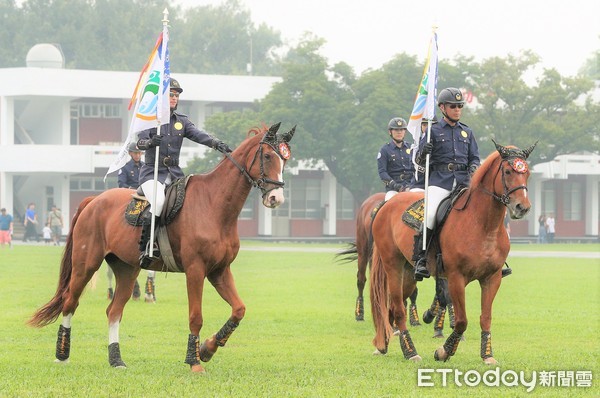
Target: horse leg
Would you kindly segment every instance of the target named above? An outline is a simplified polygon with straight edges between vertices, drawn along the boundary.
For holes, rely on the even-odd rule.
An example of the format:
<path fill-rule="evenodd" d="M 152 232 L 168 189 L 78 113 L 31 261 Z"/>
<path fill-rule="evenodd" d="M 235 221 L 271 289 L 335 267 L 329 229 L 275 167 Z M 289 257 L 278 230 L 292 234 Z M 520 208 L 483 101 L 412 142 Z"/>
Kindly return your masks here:
<path fill-rule="evenodd" d="M 485 364 L 492 365 L 498 364 L 494 358 L 492 349 L 491 338 L 492 305 L 496 294 L 500 286 L 502 275 L 497 273 L 484 282 L 480 282 L 482 291 L 481 298 L 481 309 L 480 324 L 482 332 L 481 333 L 481 357 Z"/>
<path fill-rule="evenodd" d="M 437 349 L 434 354 L 434 358 L 438 361 L 447 361 L 450 357 L 454 355 L 462 338 L 462 336 L 467 327 L 467 323 L 465 301 L 465 282 L 463 276 L 455 273 L 448 276 L 448 281 L 451 300 L 454 305 L 455 319 L 455 327 L 443 346 Z"/>
<path fill-rule="evenodd" d="M 200 348 L 200 359 L 204 362 L 208 362 L 216 352 L 218 348 L 224 346 L 245 315 L 245 306 L 238 294 L 232 273 L 228 265 L 219 273 L 215 275 L 209 275 L 209 280 L 219 294 L 232 308 L 231 316 L 218 332 L 205 341 Z"/>
<path fill-rule="evenodd" d="M 398 327 L 399 333 L 399 340 L 402 351 L 405 358 L 412 361 L 419 361 L 422 359 L 418 354 L 415 348 L 406 325 L 406 309 L 403 296 L 404 288 L 403 274 L 404 270 L 404 264 L 399 265 L 401 266 L 388 268 L 386 269 L 393 271 L 388 273 L 388 283 L 391 303 L 390 308 L 395 325 Z M 398 262 L 396 258 L 393 262 Z"/>
<path fill-rule="evenodd" d="M 410 298 L 409 315 L 409 319 L 410 325 L 416 327 L 421 325 L 418 314 L 417 303 L 418 292 L 418 288 L 416 286 L 413 292 L 409 297 Z"/>
<path fill-rule="evenodd" d="M 127 368 L 121 357 L 119 341 L 119 334 L 120 324 L 124 307 L 132 294 L 139 270 L 138 268 L 134 268 L 124 263 L 117 264 L 112 264 L 116 281 L 114 294 L 111 302 L 108 306 L 106 311 L 108 322 L 109 333 L 108 360 L 111 367 L 118 368 Z"/>
<path fill-rule="evenodd" d="M 61 363 L 67 363 L 70 355 L 71 325 L 72 318 L 79 303 L 79 299 L 85 287 L 100 266 L 101 260 L 97 262 L 97 266 L 93 267 L 86 267 L 84 262 L 75 262 L 72 257 L 71 275 L 68 290 L 64 293 L 64 301 L 62 309 L 62 320 L 57 334 L 56 353 L 56 362 Z"/>
<path fill-rule="evenodd" d="M 363 294 L 366 283 L 366 277 L 367 261 L 359 255 L 358 261 L 357 282 L 358 295 L 357 297 L 355 309 L 355 317 L 356 321 L 364 321 L 364 301 Z"/>
<path fill-rule="evenodd" d="M 188 297 L 189 315 L 189 328 L 190 332 L 188 339 L 187 351 L 185 361 L 190 367 L 191 371 L 197 373 L 204 373 L 205 371 L 200 362 L 201 360 L 199 338 L 200 331 L 203 325 L 202 306 L 202 297 L 205 275 L 203 271 L 197 271 L 198 269 L 202 270 L 205 268 L 201 267 L 188 267 L 186 274 L 186 281 Z"/>

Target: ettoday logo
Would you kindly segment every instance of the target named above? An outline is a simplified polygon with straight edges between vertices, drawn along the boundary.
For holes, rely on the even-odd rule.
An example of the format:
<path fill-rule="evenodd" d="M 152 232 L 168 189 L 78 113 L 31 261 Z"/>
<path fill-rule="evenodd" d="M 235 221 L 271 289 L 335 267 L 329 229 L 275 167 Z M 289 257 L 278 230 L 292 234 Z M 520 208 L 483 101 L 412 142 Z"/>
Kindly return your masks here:
<path fill-rule="evenodd" d="M 522 371 L 518 371 L 509 370 L 501 371 L 499 367 L 482 372 L 475 370 L 471 370 L 463 372 L 457 369 L 418 369 L 417 382 L 417 386 L 422 387 L 432 387 L 439 386 L 446 387 L 449 383 L 453 383 L 459 387 L 473 387 L 478 386 L 483 383 L 485 386 L 494 387 L 504 386 L 508 387 L 525 386 L 527 392 L 531 392 L 539 385 L 545 387 L 591 387 L 592 383 L 592 371 L 532 371 L 529 375 Z"/>

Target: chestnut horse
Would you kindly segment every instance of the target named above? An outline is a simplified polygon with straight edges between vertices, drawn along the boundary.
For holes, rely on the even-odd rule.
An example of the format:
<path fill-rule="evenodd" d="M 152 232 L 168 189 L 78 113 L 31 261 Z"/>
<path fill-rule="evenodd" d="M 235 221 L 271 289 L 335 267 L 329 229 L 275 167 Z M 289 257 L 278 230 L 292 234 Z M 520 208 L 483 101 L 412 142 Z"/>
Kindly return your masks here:
<path fill-rule="evenodd" d="M 207 362 L 218 349 L 224 345 L 245 314 L 245 306 L 238 294 L 230 267 L 238 252 L 240 244 L 237 228 L 238 217 L 253 186 L 261 189 L 264 207 L 275 208 L 283 203 L 283 167 L 290 156 L 289 143 L 296 128 L 285 134 L 277 134 L 279 123 L 269 129 L 251 130 L 244 141 L 209 173 L 190 177 L 186 188 L 186 198 L 178 215 L 167 227 L 174 259 L 186 276 L 189 311 L 189 331 L 186 360 L 193 372 L 204 372 L 200 361 Z M 62 314 L 62 322 L 59 328 L 56 350 L 57 362 L 67 362 L 70 352 L 71 321 L 84 288 L 105 259 L 113 270 L 116 278 L 114 296 L 106 311 L 109 329 L 109 364 L 114 367 L 125 367 L 119 349 L 119 329 L 124 307 L 130 297 L 140 269 L 138 262 L 138 242 L 142 228 L 129 225 L 124 218 L 125 209 L 131 200 L 132 190 L 118 188 L 106 191 L 98 196 L 84 199 L 73 218 L 61 264 L 59 283 L 54 297 L 34 314 L 29 322 L 32 326 L 41 327 L 53 322 Z M 219 294 L 232 307 L 231 316 L 220 330 L 200 344 L 199 337 L 203 323 L 202 310 L 202 296 L 205 277 L 209 280 Z M 151 269 L 162 270 L 164 261 L 160 260 L 151 264 Z"/>
<path fill-rule="evenodd" d="M 509 253 L 510 242 L 503 222 L 507 208 L 512 219 L 520 219 L 529 212 L 531 205 L 527 193 L 527 181 L 530 174 L 526 160 L 536 144 L 525 150 L 496 144 L 497 151 L 491 154 L 473 176 L 469 188 L 454 204 L 439 234 L 439 241 L 443 271 L 441 275 L 437 273 L 435 250 L 429 250 L 427 260 L 429 270 L 434 275 L 447 277 L 455 315 L 455 327 L 443 346 L 435 350 L 434 359 L 445 361 L 455 354 L 462 336 L 467 327 L 465 300 L 465 286 L 472 281 L 478 280 L 481 288 L 481 357 L 486 364 L 497 364 L 492 352 L 491 335 L 492 304 L 501 283 L 501 270 Z M 406 310 L 403 303 L 415 282 L 413 278 L 406 279 L 404 270 L 413 255 L 413 238 L 416 232 L 402 221 L 402 215 L 409 206 L 423 197 L 423 193 L 408 192 L 396 195 L 384 205 L 373 222 L 374 247 L 371 274 L 371 302 L 376 334 L 373 342 L 379 352 L 387 353 L 387 345 L 392 332 L 388 314 L 392 311 L 394 321 L 400 330 L 400 344 L 405 358 L 414 361 L 422 360 L 415 348 L 406 326 Z"/>

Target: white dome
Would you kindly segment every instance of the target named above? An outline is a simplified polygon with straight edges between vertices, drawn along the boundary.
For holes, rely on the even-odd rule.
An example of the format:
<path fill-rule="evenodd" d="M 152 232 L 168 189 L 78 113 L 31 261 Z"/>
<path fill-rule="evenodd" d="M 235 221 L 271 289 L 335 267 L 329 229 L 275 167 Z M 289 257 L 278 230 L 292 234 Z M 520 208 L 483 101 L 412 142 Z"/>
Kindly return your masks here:
<path fill-rule="evenodd" d="M 42 44 L 37 44 L 32 47 L 27 54 L 26 59 L 26 63 L 27 67 L 54 68 L 64 68 L 64 58 L 61 49 L 57 45 L 46 43 L 40 43 Z"/>

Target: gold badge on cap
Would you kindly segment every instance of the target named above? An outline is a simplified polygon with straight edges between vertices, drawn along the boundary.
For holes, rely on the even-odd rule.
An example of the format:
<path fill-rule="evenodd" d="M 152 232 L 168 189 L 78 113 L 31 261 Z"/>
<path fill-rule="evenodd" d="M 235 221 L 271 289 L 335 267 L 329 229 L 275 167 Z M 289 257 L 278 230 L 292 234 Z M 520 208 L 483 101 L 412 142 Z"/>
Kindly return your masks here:
<path fill-rule="evenodd" d="M 460 93 L 456 93 L 455 95 L 455 99 L 458 101 L 462 101 L 462 94 Z"/>
<path fill-rule="evenodd" d="M 461 133 L 461 134 L 463 138 L 467 138 L 468 134 L 466 131 L 462 130 Z"/>
<path fill-rule="evenodd" d="M 181 122 L 177 122 L 174 124 L 174 128 L 177 130 L 181 130 L 183 128 L 183 124 Z"/>

